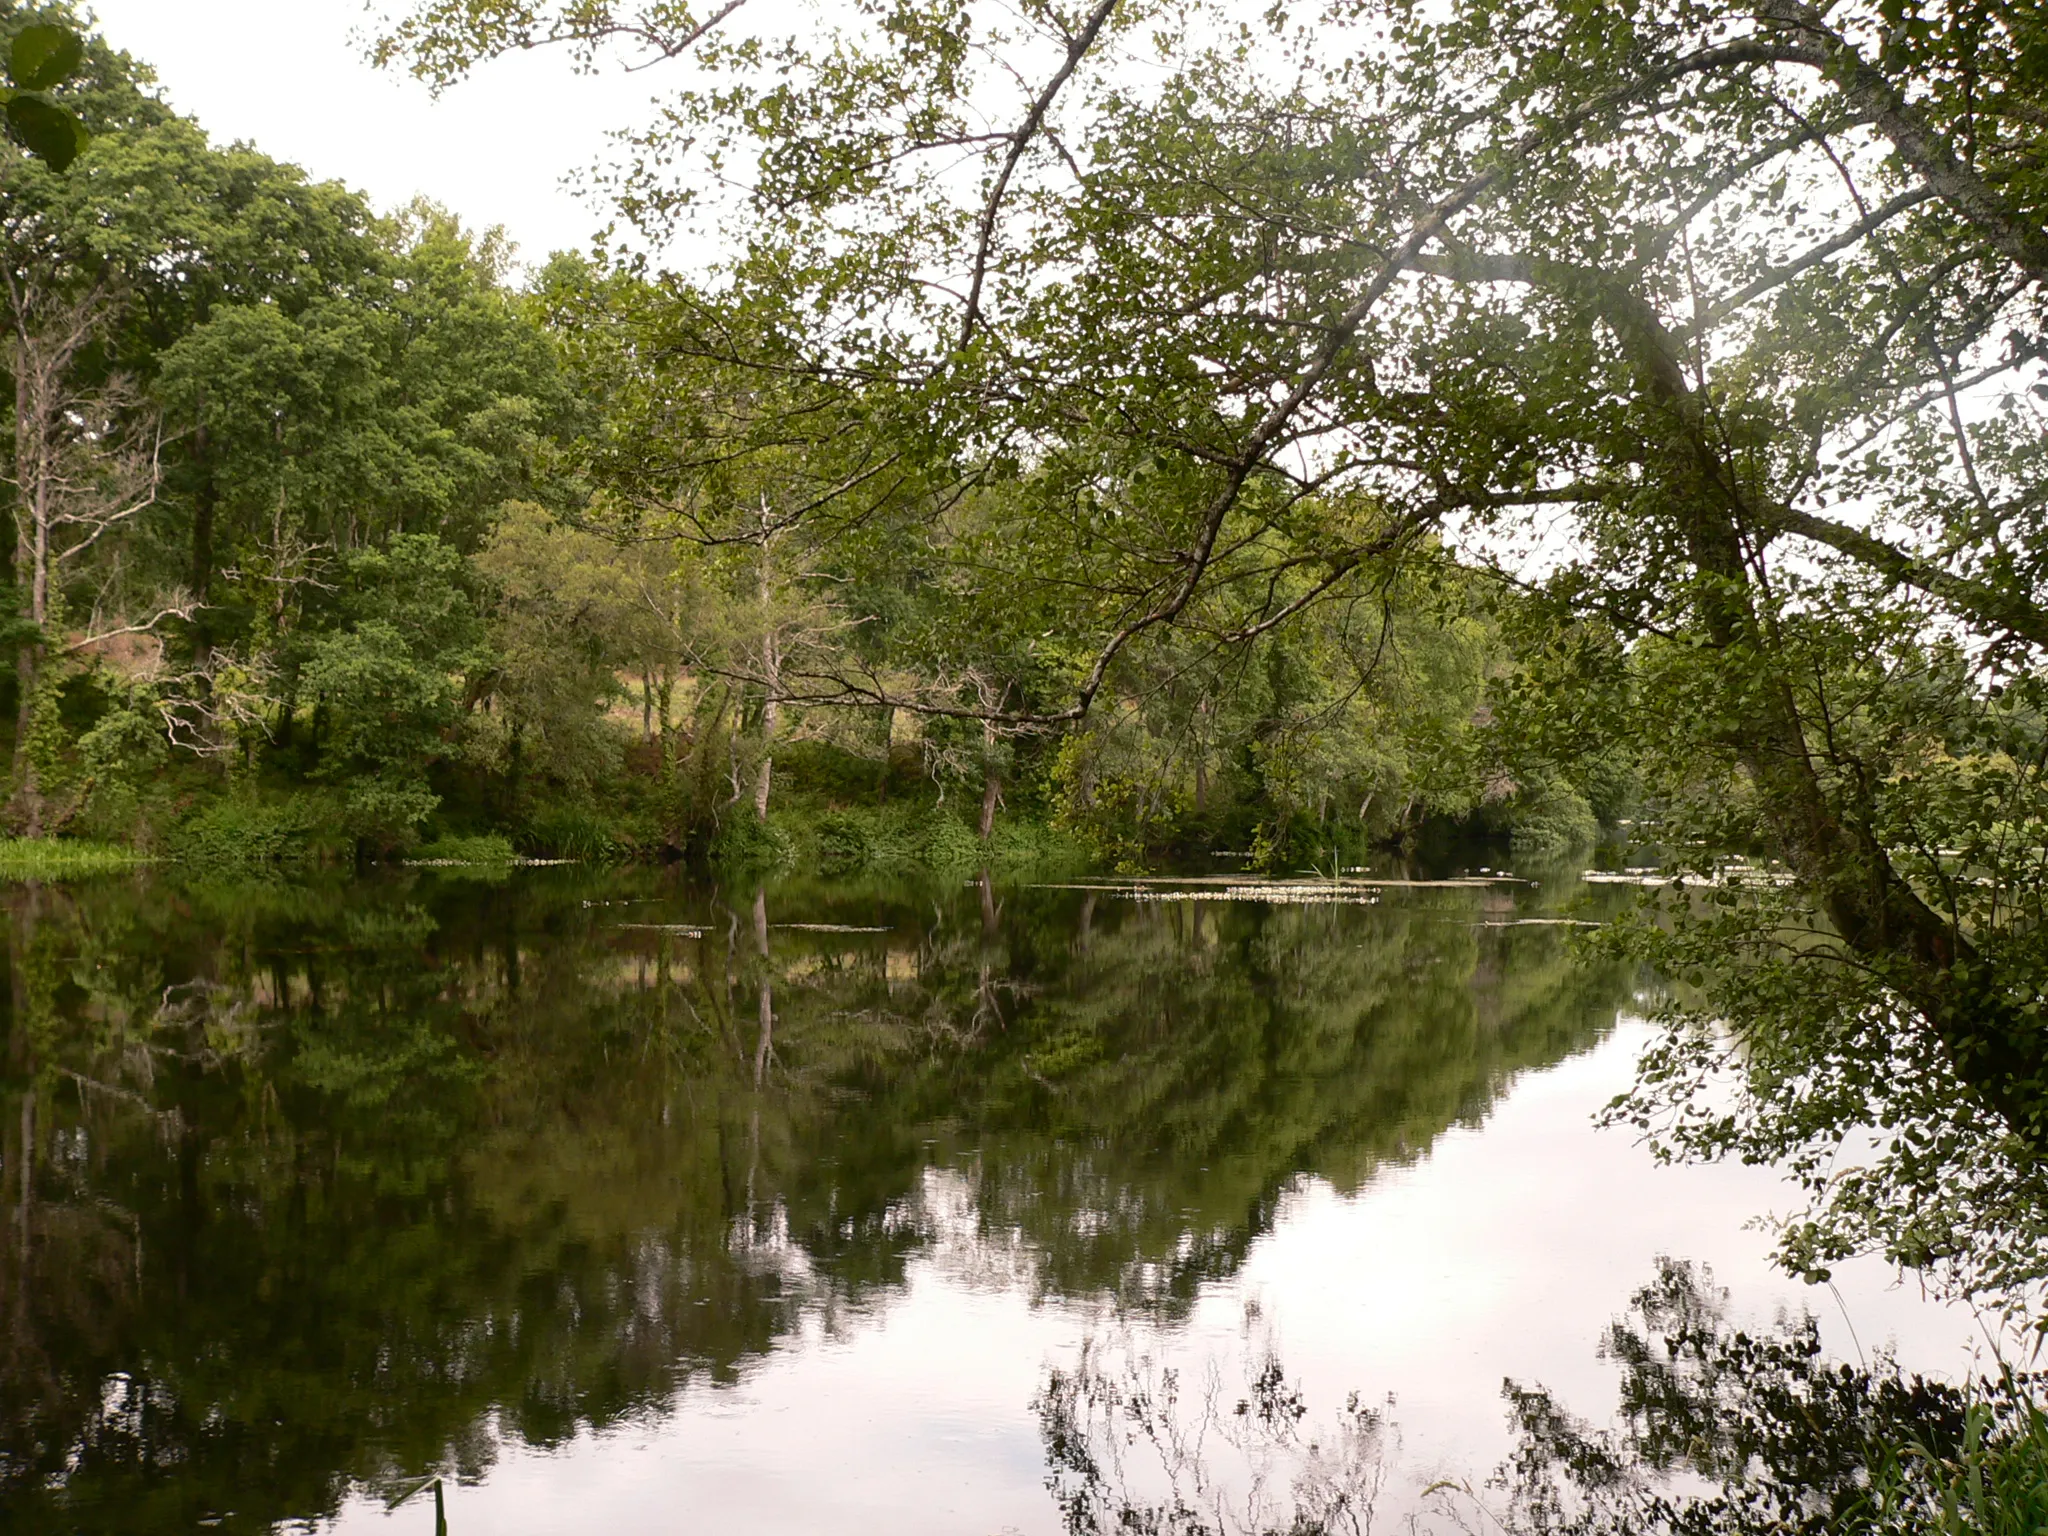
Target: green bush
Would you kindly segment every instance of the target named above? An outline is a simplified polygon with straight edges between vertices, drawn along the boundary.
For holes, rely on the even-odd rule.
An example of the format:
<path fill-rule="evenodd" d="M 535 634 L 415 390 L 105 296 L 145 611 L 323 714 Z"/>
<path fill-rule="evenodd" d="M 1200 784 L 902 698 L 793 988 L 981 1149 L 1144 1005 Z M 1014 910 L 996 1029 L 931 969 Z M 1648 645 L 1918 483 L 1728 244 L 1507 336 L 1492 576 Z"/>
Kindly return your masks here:
<path fill-rule="evenodd" d="M 2037 1536 L 2048 1529 L 2048 1413 L 2010 1371 L 1999 1381 L 1982 1384 L 1965 1410 L 1961 1443 L 1941 1451 L 1917 1442 L 1872 1448 L 1866 1504 L 1850 1511 L 1837 1527 L 1841 1532 L 1884 1536 L 1929 1533 L 1933 1536 Z"/>
<path fill-rule="evenodd" d="M 290 866 L 350 853 L 342 809 L 323 795 L 302 792 L 276 799 L 236 796 L 215 801 L 173 828 L 167 840 L 168 853 L 178 862 L 201 869 L 231 871 Z"/>
<path fill-rule="evenodd" d="M 737 809 L 720 824 L 711 841 L 709 851 L 711 861 L 721 868 L 732 871 L 766 870 L 795 863 L 801 844 L 780 823 L 773 821 L 764 826 L 748 809 Z"/>
<path fill-rule="evenodd" d="M 347 782 L 343 807 L 342 827 L 349 835 L 379 854 L 405 851 L 417 842 L 420 826 L 440 805 L 440 797 L 423 782 L 393 773 L 369 775 Z"/>
<path fill-rule="evenodd" d="M 819 868 L 826 872 L 848 872 L 862 870 L 877 862 L 877 842 L 873 835 L 875 817 L 842 812 L 826 812 L 814 826 Z"/>
<path fill-rule="evenodd" d="M 941 812 L 927 817 L 919 841 L 917 862 L 930 869 L 941 871 L 959 871 L 977 868 L 988 861 L 989 850 L 966 824 L 953 816 Z"/>
<path fill-rule="evenodd" d="M 528 816 L 514 837 L 520 850 L 538 857 L 572 859 L 587 862 L 602 862 L 628 857 L 632 849 L 620 835 L 617 815 L 607 815 L 590 806 L 571 802 L 558 802 L 537 808 Z"/>
<path fill-rule="evenodd" d="M 1088 854 L 1077 841 L 1040 821 L 1001 817 L 986 844 L 963 819 L 927 801 L 897 801 L 885 806 L 837 808 L 814 814 L 794 810 L 771 818 L 766 845 L 755 847 L 754 832 L 728 833 L 719 857 L 729 865 L 743 854 L 756 868 L 765 863 L 810 863 L 820 872 L 837 875 L 917 869 L 954 872 L 989 867 L 1008 870 L 1052 867 L 1071 868 L 1087 862 Z"/>
<path fill-rule="evenodd" d="M 1586 798 L 1560 778 L 1547 777 L 1524 787 L 1510 813 L 1510 835 L 1517 854 L 1552 854 L 1592 845 L 1599 838 L 1599 822 Z"/>

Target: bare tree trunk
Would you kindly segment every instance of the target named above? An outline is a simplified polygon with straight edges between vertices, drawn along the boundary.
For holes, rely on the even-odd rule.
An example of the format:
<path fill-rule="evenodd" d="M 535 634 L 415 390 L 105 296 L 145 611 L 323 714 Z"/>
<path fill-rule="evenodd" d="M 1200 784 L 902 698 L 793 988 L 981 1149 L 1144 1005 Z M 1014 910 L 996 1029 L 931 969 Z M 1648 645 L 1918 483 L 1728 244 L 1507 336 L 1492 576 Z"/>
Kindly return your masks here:
<path fill-rule="evenodd" d="M 45 647 L 39 638 L 22 645 L 17 662 L 19 692 L 17 725 L 13 768 L 17 786 L 17 805 L 22 817 L 24 835 L 32 839 L 43 836 L 44 806 L 32 744 Z M 19 530 L 17 570 L 26 562 L 30 574 L 28 619 L 40 629 L 49 619 L 49 551 L 50 515 L 48 475 L 40 471 L 27 500 L 27 525 Z"/>
<path fill-rule="evenodd" d="M 16 376 L 15 475 L 19 496 L 13 569 L 17 583 L 27 572 L 31 598 L 26 616 L 39 627 L 47 617 L 47 575 L 49 464 L 52 403 L 24 326 L 18 323 L 13 362 Z M 41 659 L 39 642 L 24 643 L 17 655 L 18 705 L 12 771 L 26 835 L 32 838 L 41 836 L 42 806 L 30 745 Z"/>
<path fill-rule="evenodd" d="M 201 609 L 191 630 L 195 661 L 203 674 L 212 650 L 210 628 L 204 615 L 204 606 L 209 598 L 214 567 L 215 524 L 218 495 L 209 449 L 210 443 L 207 429 L 203 422 L 194 431 L 192 455 L 200 473 L 193 504 L 191 582 L 194 599 Z"/>
<path fill-rule="evenodd" d="M 657 704 L 657 726 L 661 765 L 665 771 L 673 766 L 673 753 L 671 721 L 674 681 L 674 670 L 665 663 L 658 671 Z"/>
<path fill-rule="evenodd" d="M 779 725 L 780 660 L 777 635 L 771 626 L 763 636 L 763 666 L 766 695 L 763 706 L 761 734 L 762 752 L 756 772 L 754 791 L 754 805 L 758 821 L 767 821 L 773 771 L 773 750 Z"/>
<path fill-rule="evenodd" d="M 991 838 L 996 811 L 1001 797 L 1001 778 L 992 764 L 985 768 L 984 786 L 979 823 L 979 838 L 986 844 Z"/>

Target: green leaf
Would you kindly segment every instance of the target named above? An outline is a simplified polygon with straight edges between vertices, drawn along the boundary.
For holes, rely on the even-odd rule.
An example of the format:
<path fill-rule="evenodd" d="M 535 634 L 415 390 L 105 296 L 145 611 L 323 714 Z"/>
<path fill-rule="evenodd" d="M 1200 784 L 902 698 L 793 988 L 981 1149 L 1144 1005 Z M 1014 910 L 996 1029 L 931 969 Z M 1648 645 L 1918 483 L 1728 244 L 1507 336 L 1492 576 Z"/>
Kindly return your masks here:
<path fill-rule="evenodd" d="M 68 79 L 84 60 L 84 46 L 80 37 L 68 28 L 52 23 L 37 23 L 23 29 L 12 42 L 8 73 L 15 85 L 25 90 L 46 90 Z"/>
<path fill-rule="evenodd" d="M 5 102 L 6 125 L 24 147 L 58 171 L 66 170 L 90 141 L 90 134 L 75 115 L 39 96 L 18 93 Z"/>

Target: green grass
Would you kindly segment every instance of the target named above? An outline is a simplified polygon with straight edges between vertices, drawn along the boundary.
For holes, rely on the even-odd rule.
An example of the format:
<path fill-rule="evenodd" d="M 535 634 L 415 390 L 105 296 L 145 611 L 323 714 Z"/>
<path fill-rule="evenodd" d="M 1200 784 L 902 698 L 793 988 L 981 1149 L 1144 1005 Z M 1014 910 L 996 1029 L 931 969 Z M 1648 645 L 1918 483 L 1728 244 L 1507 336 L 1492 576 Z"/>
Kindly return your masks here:
<path fill-rule="evenodd" d="M 126 846 L 80 840 L 52 839 L 0 838 L 0 880 L 54 879 L 124 872 L 153 861 L 149 856 Z"/>
<path fill-rule="evenodd" d="M 1919 1536 L 2037 1536 L 2048 1528 L 2048 1414 L 2010 1371 L 2001 1382 L 1993 1383 L 1967 1409 L 1962 1443 L 1945 1455 L 1918 1444 L 1881 1448 L 1872 1461 L 1867 1502 L 1837 1525 L 1843 1536 Z"/>

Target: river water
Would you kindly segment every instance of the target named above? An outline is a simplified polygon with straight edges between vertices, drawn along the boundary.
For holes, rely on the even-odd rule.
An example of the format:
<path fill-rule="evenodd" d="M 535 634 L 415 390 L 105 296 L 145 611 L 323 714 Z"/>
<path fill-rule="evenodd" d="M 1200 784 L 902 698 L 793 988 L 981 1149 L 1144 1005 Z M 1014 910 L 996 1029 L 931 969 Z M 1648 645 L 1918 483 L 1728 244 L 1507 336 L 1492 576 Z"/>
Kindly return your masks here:
<path fill-rule="evenodd" d="M 1813 1292 L 1772 1272 L 1756 1218 L 1793 1201 L 1766 1169 L 1658 1167 L 1624 1132 L 1593 1129 L 1645 1036 L 1646 978 L 1576 955 L 1569 936 L 1629 896 L 1562 872 L 1343 889 L 1128 882 L 701 885 L 665 870 L 423 870 L 331 885 L 192 886 L 154 877 L 6 890 L 8 1006 L 0 1143 L 0 1525 L 11 1531 L 433 1531 L 433 1475 L 455 1536 L 600 1530 L 1053 1535 L 1062 1517 L 1047 1486 L 1051 1385 L 1090 1379 L 1142 1384 L 1186 1426 L 1244 1399 L 1277 1362 L 1320 1444 L 1370 1462 L 1380 1528 L 1432 1507 L 1429 1483 L 1483 1484 L 1511 1448 L 1502 1383 L 1541 1384 L 1596 1423 L 1613 1411 L 1618 1371 L 1599 1343 L 1664 1257 L 1707 1265 L 1740 1320 L 1810 1308 L 1829 1349 L 1851 1360 L 1891 1346 L 1908 1367 L 1959 1375 L 1984 1345 L 1975 1320 L 1866 1265 Z M 1258 1451 L 1218 1430 L 1196 1447 L 1220 1487 L 1259 1476 Z M 1122 1473 L 1162 1488 L 1164 1472 L 1133 1451 Z"/>

